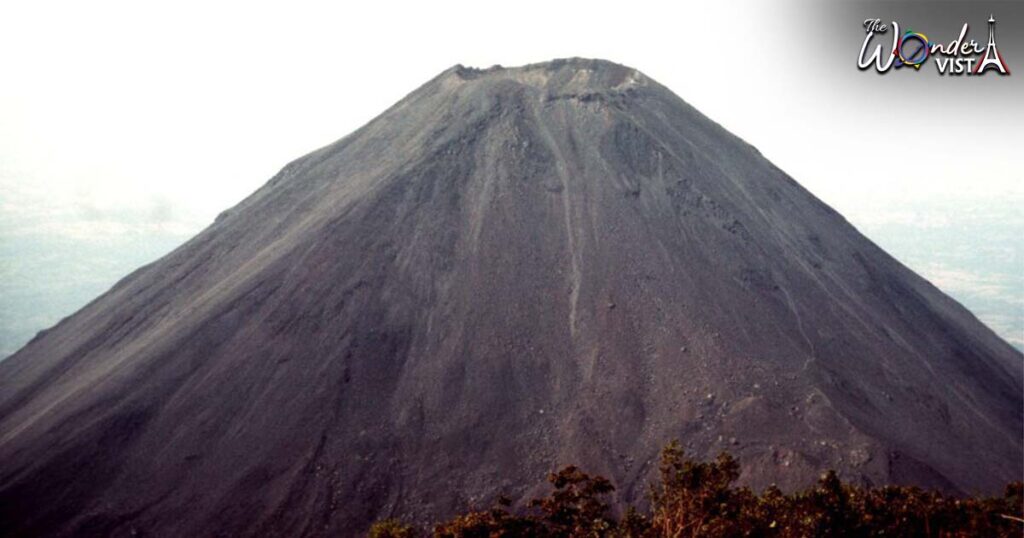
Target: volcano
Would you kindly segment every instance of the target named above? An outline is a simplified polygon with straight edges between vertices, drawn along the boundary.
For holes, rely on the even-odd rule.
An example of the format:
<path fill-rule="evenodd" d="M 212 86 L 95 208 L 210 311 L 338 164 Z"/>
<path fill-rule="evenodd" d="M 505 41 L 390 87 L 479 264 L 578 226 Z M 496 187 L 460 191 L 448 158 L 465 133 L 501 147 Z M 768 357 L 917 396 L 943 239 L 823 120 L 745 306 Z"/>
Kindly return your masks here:
<path fill-rule="evenodd" d="M 673 438 L 701 458 L 727 449 L 741 461 L 746 485 L 802 488 L 830 467 L 855 482 L 913 484 L 961 493 L 992 492 L 1024 474 L 1024 358 L 964 308 L 895 260 L 752 148 L 636 69 L 598 60 L 569 59 L 515 68 L 449 68 L 353 134 L 296 160 L 182 247 L 135 272 L 0 364 L 0 530 L 3 535 L 306 536 L 357 534 L 379 517 L 431 521 L 504 494 L 518 500 L 541 492 L 544 473 L 569 462 L 614 480 L 617 503 L 640 502 L 662 446 Z"/>

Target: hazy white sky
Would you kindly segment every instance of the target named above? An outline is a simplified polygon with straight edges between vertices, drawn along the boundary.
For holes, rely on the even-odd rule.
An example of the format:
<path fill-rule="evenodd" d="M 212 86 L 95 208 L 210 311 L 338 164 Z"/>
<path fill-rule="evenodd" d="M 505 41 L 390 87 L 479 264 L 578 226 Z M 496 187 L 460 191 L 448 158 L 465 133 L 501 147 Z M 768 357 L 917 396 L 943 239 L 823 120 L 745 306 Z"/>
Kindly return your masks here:
<path fill-rule="evenodd" d="M 458 62 L 471 66 L 514 65 L 567 56 L 603 57 L 639 68 L 754 145 L 826 201 L 843 206 L 844 197 L 961 192 L 969 180 L 972 194 L 1021 193 L 1021 107 L 987 119 L 961 106 L 907 106 L 908 96 L 887 97 L 886 78 L 855 71 L 854 62 L 860 39 L 859 20 L 849 20 L 854 33 L 834 37 L 850 52 L 831 61 L 819 61 L 808 49 L 826 46 L 810 26 L 821 26 L 801 3 L 735 2 L 598 4 L 559 2 L 520 2 L 500 8 L 484 8 L 481 2 L 339 3 L 177 2 L 173 3 L 101 2 L 20 2 L 0 7 L 0 50 L 5 50 L 0 102 L 0 212 L 34 211 L 34 204 L 74 208 L 86 222 L 101 222 L 107 213 L 148 219 L 148 224 L 208 219 L 256 188 L 287 161 L 349 133 L 438 72 Z M 1015 139 L 956 132 L 975 120 Z M 853 92 L 836 72 L 864 78 L 877 87 Z M 936 143 L 957 136 L 953 144 Z"/>
<path fill-rule="evenodd" d="M 875 7 L 830 13 L 817 2 L 521 2 L 489 5 L 481 2 L 380 2 L 116 2 L 100 0 L 88 2 L 5 2 L 0 16 L 0 240 L 44 236 L 94 242 L 123 234 L 189 236 L 267 180 L 288 161 L 344 136 L 441 71 L 459 62 L 468 66 L 515 65 L 572 56 L 605 58 L 641 69 L 746 141 L 857 224 L 900 214 L 902 204 L 924 198 L 1022 199 L 1023 108 L 1017 80 L 951 81 L 923 72 L 908 96 L 899 78 L 859 72 L 854 65 L 863 34 L 859 22 Z M 7 257 L 0 276 L 24 269 Z M 1024 56 L 1006 59 L 1024 74 Z M 1019 27 L 1000 34 L 1018 40 L 1024 31 Z M 989 11 L 978 12 L 975 28 L 982 28 Z"/>

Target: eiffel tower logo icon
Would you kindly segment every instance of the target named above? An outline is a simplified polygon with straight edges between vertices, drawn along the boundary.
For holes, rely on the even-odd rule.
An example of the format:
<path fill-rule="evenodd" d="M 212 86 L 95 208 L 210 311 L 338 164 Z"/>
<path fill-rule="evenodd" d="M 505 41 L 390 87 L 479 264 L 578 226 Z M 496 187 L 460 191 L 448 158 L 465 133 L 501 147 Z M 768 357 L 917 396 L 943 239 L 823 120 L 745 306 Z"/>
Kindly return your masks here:
<path fill-rule="evenodd" d="M 976 64 L 972 74 L 983 74 L 988 69 L 992 67 L 998 69 L 999 73 L 1005 75 L 1010 73 L 1003 60 L 996 46 L 995 35 L 995 20 L 992 14 L 988 20 L 989 26 L 989 41 L 984 55 L 981 61 Z"/>

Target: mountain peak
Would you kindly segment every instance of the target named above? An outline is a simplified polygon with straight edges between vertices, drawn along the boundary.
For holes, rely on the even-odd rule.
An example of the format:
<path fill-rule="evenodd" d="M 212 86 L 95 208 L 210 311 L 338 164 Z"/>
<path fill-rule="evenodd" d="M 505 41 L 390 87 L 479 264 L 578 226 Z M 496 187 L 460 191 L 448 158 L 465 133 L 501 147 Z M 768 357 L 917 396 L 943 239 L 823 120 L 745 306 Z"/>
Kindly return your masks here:
<path fill-rule="evenodd" d="M 495 65 L 488 68 L 479 68 L 467 67 L 461 64 L 452 67 L 449 71 L 459 82 L 469 83 L 510 81 L 542 91 L 550 97 L 567 96 L 585 96 L 597 93 L 622 92 L 651 84 L 651 79 L 636 69 L 606 60 L 572 57 L 514 67 L 506 67 Z"/>

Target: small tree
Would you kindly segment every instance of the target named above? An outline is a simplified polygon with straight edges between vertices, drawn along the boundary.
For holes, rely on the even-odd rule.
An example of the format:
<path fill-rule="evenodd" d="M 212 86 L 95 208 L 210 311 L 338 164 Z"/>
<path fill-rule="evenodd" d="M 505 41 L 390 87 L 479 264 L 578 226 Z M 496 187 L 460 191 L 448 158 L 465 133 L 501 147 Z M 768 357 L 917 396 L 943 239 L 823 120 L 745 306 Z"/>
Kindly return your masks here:
<path fill-rule="evenodd" d="M 615 522 L 609 515 L 609 505 L 603 501 L 601 497 L 614 491 L 614 486 L 605 478 L 598 476 L 591 477 L 574 466 L 569 466 L 548 476 L 548 481 L 555 487 L 555 491 L 548 497 L 531 501 L 530 506 L 540 508 L 540 520 L 552 536 L 593 537 L 603 536 L 615 527 Z"/>
<path fill-rule="evenodd" d="M 446 522 L 437 525 L 434 530 L 434 537 L 439 538 L 510 538 L 522 536 L 535 536 L 541 534 L 538 523 L 531 518 L 513 515 L 508 509 L 511 504 L 510 500 L 502 495 L 490 510 L 484 511 L 472 511 L 458 516 Z"/>
<path fill-rule="evenodd" d="M 651 489 L 652 510 L 651 527 L 657 535 L 676 537 L 703 535 L 720 536 L 725 528 L 733 527 L 739 519 L 744 499 L 750 495 L 746 489 L 734 490 L 730 487 L 739 475 L 739 464 L 728 453 L 722 453 L 713 462 L 705 463 L 687 459 L 678 442 L 673 440 L 662 452 L 660 467 L 661 483 Z"/>

